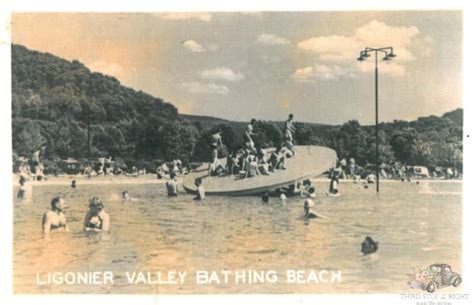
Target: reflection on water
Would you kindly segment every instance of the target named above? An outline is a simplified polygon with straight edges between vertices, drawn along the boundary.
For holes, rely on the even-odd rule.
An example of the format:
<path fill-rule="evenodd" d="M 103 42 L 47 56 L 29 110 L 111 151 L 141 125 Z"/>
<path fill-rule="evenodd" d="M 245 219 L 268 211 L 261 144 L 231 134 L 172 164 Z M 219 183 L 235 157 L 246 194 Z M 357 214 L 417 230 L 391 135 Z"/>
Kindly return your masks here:
<path fill-rule="evenodd" d="M 212 293 L 325 293 L 356 292 L 361 293 L 410 291 L 406 284 L 408 272 L 438 262 L 449 263 L 457 272 L 461 270 L 462 183 L 423 182 L 418 185 L 414 183 L 385 183 L 381 185 L 381 194 L 377 197 L 373 187 L 365 190 L 361 185 L 346 183 L 340 185 L 341 197 L 327 197 L 320 191 L 315 210 L 329 217 L 328 220 L 302 221 L 302 198 L 289 198 L 284 202 L 272 197 L 267 205 L 258 197 L 209 197 L 198 205 L 189 194 L 171 198 L 165 196 L 164 185 L 80 185 L 74 190 L 66 186 L 33 186 L 33 198 L 22 202 L 14 200 L 14 288 L 16 293 Z M 196 286 L 193 275 L 196 270 L 275 270 L 282 279 L 287 269 L 318 270 L 342 270 L 342 282 L 335 284 L 312 284 L 302 285 L 286 284 L 282 281 L 274 284 L 239 285 L 229 284 Z M 36 285 L 36 273 L 92 271 L 113 271 L 115 276 L 114 285 Z M 68 207 L 66 211 L 71 233 L 52 233 L 50 240 L 44 240 L 41 233 L 41 220 L 51 198 L 60 193 L 64 194 Z M 93 195 L 101 196 L 111 219 L 111 230 L 109 234 L 86 233 L 82 231 L 83 220 L 88 207 L 88 198 Z M 125 271 L 187 271 L 188 276 L 183 285 L 134 285 L 127 282 Z M 368 234 L 380 242 L 377 254 L 365 257 L 360 254 L 360 244 Z M 125 188 L 136 201 L 122 202 L 118 196 Z M 316 182 L 320 190 L 328 185 Z"/>

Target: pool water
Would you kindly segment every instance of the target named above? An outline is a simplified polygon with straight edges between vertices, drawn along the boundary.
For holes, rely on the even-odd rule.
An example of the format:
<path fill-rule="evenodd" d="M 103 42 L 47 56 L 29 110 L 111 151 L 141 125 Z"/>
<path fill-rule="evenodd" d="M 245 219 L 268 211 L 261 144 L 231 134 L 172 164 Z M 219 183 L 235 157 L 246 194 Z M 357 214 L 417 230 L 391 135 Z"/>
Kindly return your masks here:
<path fill-rule="evenodd" d="M 462 238 L 462 182 L 424 181 L 420 183 L 385 182 L 381 184 L 381 191 L 378 196 L 373 185 L 366 189 L 360 184 L 340 183 L 340 197 L 327 197 L 322 190 L 328 187 L 328 182 L 314 182 L 318 190 L 315 210 L 330 219 L 303 220 L 303 199 L 296 197 L 286 199 L 270 198 L 270 203 L 263 203 L 259 197 L 207 197 L 205 201 L 199 203 L 186 194 L 169 199 L 165 194 L 165 186 L 157 184 L 79 184 L 75 190 L 66 185 L 36 185 L 28 189 L 30 199 L 14 202 L 14 293 L 135 294 L 278 293 L 383 293 L 416 292 L 407 286 L 407 273 L 434 263 L 447 263 L 456 271 L 461 272 Z M 341 270 L 341 283 L 288 284 L 283 281 L 275 283 L 242 284 L 226 283 L 207 285 L 196 285 L 193 275 L 196 270 L 274 270 L 283 278 L 287 269 L 314 270 Z M 38 285 L 36 281 L 37 272 L 113 271 L 115 276 L 114 284 L 94 285 Z M 53 232 L 49 240 L 43 238 L 41 227 L 42 215 L 48 210 L 51 198 L 63 193 L 68 207 L 65 212 L 69 223 L 70 232 Z M 111 233 L 87 233 L 81 230 L 89 199 L 92 195 L 101 197 L 111 218 Z M 184 284 L 168 285 L 130 284 L 124 275 L 125 271 L 178 271 L 186 271 L 188 275 Z M 367 235 L 380 242 L 377 254 L 366 256 L 360 254 L 361 243 Z M 134 201 L 122 202 L 119 197 L 123 190 L 128 190 Z M 442 291 L 458 291 L 451 287 Z"/>

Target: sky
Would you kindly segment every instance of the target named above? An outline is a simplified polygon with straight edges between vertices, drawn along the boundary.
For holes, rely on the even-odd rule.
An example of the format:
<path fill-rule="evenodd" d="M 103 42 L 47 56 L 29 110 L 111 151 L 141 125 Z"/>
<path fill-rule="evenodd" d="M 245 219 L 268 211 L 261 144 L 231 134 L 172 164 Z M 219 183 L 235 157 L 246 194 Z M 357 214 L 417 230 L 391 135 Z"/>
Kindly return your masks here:
<path fill-rule="evenodd" d="M 79 60 L 92 70 L 114 76 L 124 85 L 153 95 L 175 105 L 180 113 L 213 116 L 232 120 L 247 121 L 253 118 L 268 120 L 284 120 L 292 112 L 298 121 L 328 124 L 340 124 L 354 119 L 363 124 L 374 124 L 374 108 L 374 55 L 362 63 L 356 60 L 364 47 L 393 47 L 397 57 L 388 62 L 379 60 L 379 120 L 385 122 L 396 120 L 414 120 L 420 116 L 437 115 L 462 107 L 462 11 L 374 11 L 334 12 L 317 12 L 146 13 L 13 13 L 12 18 L 12 42 L 38 51 L 47 52 L 69 60 Z"/>

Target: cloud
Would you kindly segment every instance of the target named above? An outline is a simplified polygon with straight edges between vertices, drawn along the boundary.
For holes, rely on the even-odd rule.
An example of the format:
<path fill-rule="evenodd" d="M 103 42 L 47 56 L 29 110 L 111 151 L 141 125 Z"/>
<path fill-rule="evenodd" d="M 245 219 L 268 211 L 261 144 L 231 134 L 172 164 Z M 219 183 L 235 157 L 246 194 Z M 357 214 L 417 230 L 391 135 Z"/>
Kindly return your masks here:
<path fill-rule="evenodd" d="M 226 95 L 230 93 L 230 91 L 227 86 L 223 85 L 220 85 L 212 82 L 208 83 L 198 82 L 186 82 L 188 83 L 183 83 L 182 86 L 186 88 L 189 92 L 193 93 L 204 94 L 213 94 Z"/>
<path fill-rule="evenodd" d="M 90 70 L 112 76 L 119 77 L 124 71 L 123 67 L 121 65 L 117 63 L 113 63 L 102 61 L 96 61 L 92 63 L 87 65 Z"/>
<path fill-rule="evenodd" d="M 220 67 L 213 69 L 209 70 L 205 70 L 201 72 L 201 76 L 203 79 L 214 80 L 220 80 L 231 81 L 233 82 L 242 80 L 246 77 L 241 73 L 239 72 L 235 72 L 231 69 L 226 67 Z"/>
<path fill-rule="evenodd" d="M 208 46 L 208 50 L 214 52 L 218 50 L 219 50 L 219 46 L 215 44 L 212 44 Z"/>
<path fill-rule="evenodd" d="M 267 45 L 286 45 L 290 44 L 290 41 L 287 39 L 283 37 L 278 36 L 273 34 L 264 34 L 266 33 L 262 34 L 258 37 L 256 42 L 260 44 Z"/>
<path fill-rule="evenodd" d="M 405 75 L 405 66 L 401 64 L 394 62 L 389 62 L 379 62 L 379 68 L 378 70 L 379 74 L 383 74 L 398 77 Z M 356 66 L 357 70 L 363 72 L 374 73 L 374 65 L 372 64 L 373 65 L 367 64 L 369 65 L 361 64 L 363 65 L 358 65 Z"/>
<path fill-rule="evenodd" d="M 397 55 L 395 62 L 389 65 L 382 63 L 380 72 L 395 76 L 403 76 L 405 69 L 403 65 L 411 61 L 415 60 L 415 56 L 410 52 L 409 47 L 421 42 L 416 38 L 420 31 L 414 26 L 407 27 L 403 26 L 391 26 L 379 21 L 374 20 L 356 29 L 352 35 L 348 36 L 344 36 L 338 35 L 313 37 L 298 43 L 297 48 L 301 51 L 316 55 L 321 63 L 326 64 L 336 64 L 338 68 L 333 67 L 331 71 L 336 73 L 330 73 L 327 75 L 336 75 L 339 68 L 346 73 L 361 71 L 366 72 L 374 70 L 372 61 L 367 61 L 354 66 L 354 62 L 358 56 L 360 51 L 368 47 L 382 47 L 393 46 L 394 51 Z M 295 76 L 302 72 L 301 68 L 299 73 L 295 72 Z M 387 71 L 381 71 L 386 66 Z"/>
<path fill-rule="evenodd" d="M 293 75 L 293 78 L 299 81 L 304 81 L 302 82 L 310 81 L 315 79 L 324 80 L 336 80 L 342 77 L 355 77 L 353 72 L 338 65 L 329 65 L 317 64 L 315 65 L 299 69 L 297 69 Z"/>
<path fill-rule="evenodd" d="M 329 81 L 334 80 L 338 80 L 342 78 L 352 78 L 356 77 L 356 74 L 360 72 L 370 73 L 374 73 L 374 65 L 363 65 L 356 63 L 352 63 L 348 65 L 336 64 L 315 64 L 315 65 L 297 69 L 292 76 L 296 81 L 305 82 L 310 82 L 316 80 Z M 405 66 L 394 62 L 381 62 L 379 64 L 379 73 L 381 74 L 399 77 L 403 76 L 405 73 Z"/>
<path fill-rule="evenodd" d="M 181 43 L 184 47 L 192 52 L 196 52 L 198 53 L 205 52 L 206 50 L 203 46 L 194 40 L 186 40 Z"/>
<path fill-rule="evenodd" d="M 206 22 L 210 22 L 212 18 L 212 15 L 208 13 L 179 13 L 175 12 L 177 13 L 171 13 L 159 14 L 159 15 L 162 19 L 169 20 L 182 20 L 195 19 Z"/>

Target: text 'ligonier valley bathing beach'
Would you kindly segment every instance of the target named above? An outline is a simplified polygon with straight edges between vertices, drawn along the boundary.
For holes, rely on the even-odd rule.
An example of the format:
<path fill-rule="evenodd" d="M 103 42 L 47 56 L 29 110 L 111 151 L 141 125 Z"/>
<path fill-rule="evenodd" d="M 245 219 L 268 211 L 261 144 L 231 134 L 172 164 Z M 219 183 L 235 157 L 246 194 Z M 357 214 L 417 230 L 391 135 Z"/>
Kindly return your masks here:
<path fill-rule="evenodd" d="M 339 283 L 342 279 L 342 274 L 340 270 L 311 270 L 307 271 L 303 270 L 286 270 L 283 277 L 275 270 L 258 271 L 254 270 L 244 270 L 232 271 L 228 270 L 214 271 L 199 270 L 188 276 L 188 271 L 169 271 L 165 272 L 159 271 L 152 272 L 148 271 L 145 272 L 141 271 L 126 272 L 120 277 L 125 277 L 127 283 L 138 285 L 173 285 L 184 284 L 188 277 L 198 285 L 217 285 L 233 283 L 234 284 L 245 284 L 249 285 L 256 284 L 284 282 L 290 284 L 323 283 Z M 100 285 L 114 284 L 117 277 L 112 271 L 97 271 L 93 272 L 58 272 L 43 274 L 36 274 L 36 281 L 37 285 Z"/>

